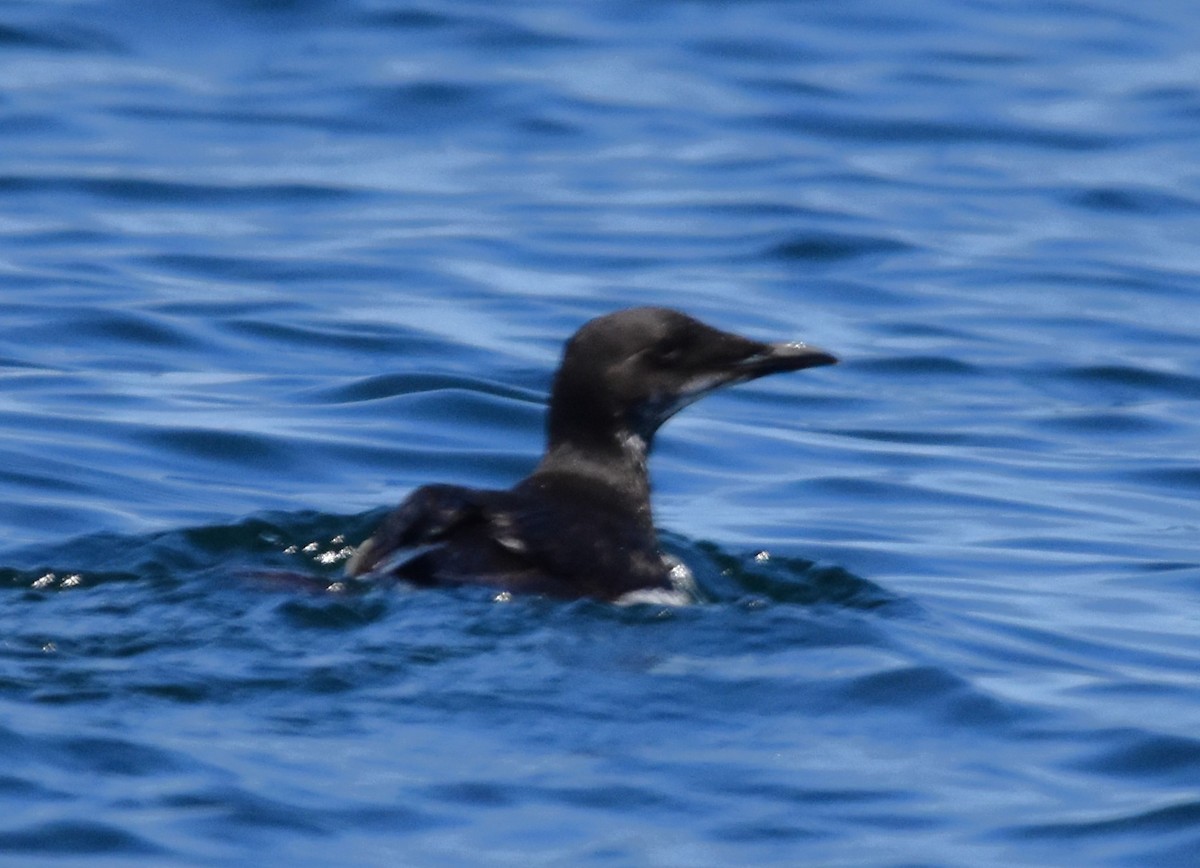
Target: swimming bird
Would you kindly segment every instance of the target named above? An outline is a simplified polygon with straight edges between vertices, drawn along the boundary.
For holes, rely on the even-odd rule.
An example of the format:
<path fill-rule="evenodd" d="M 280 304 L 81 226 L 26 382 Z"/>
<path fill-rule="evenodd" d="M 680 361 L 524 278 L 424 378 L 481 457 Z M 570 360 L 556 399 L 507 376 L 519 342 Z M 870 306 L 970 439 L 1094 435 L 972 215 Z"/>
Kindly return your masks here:
<path fill-rule="evenodd" d="M 530 592 L 559 597 L 617 600 L 633 592 L 672 589 L 672 561 L 661 552 L 652 516 L 647 462 L 657 429 L 683 407 L 719 388 L 772 374 L 837 363 L 837 358 L 824 350 L 801 343 L 764 343 L 713 328 L 681 312 L 661 307 L 635 307 L 587 321 L 567 342 L 550 393 L 544 454 L 532 473 L 509 490 L 486 490 L 436 483 L 417 488 L 388 516 L 348 562 L 346 574 L 357 577 L 392 576 L 419 586 L 486 585 L 504 592 Z"/>

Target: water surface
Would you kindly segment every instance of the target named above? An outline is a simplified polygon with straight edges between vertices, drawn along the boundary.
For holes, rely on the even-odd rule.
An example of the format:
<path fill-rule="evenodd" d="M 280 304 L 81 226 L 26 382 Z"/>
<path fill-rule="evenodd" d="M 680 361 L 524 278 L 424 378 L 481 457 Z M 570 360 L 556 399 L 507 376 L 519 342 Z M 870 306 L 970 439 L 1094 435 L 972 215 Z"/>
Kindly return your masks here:
<path fill-rule="evenodd" d="M 0 736 L 0 853 L 14 864 L 550 865 L 1195 865 L 1200 842 L 1199 513 L 1200 21 L 1189 4 L 754 2 L 445 3 L 62 0 L 0 4 Z M 692 407 L 662 431 L 653 465 L 658 523 L 668 548 L 697 571 L 705 602 L 685 609 L 494 599 L 479 592 L 323 591 L 383 511 L 423 481 L 509 486 L 539 455 L 544 397 L 563 339 L 590 316 L 642 303 L 669 305 L 761 339 L 808 339 L 840 354 L 843 365 L 748 384 Z"/>

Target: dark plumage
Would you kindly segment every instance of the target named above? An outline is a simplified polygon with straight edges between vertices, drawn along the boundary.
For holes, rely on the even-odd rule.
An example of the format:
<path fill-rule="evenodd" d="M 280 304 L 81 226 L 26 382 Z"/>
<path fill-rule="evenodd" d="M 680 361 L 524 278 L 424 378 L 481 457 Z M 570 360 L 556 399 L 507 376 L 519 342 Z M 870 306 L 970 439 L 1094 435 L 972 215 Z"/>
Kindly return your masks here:
<path fill-rule="evenodd" d="M 567 343 L 550 395 L 546 452 L 533 472 L 510 490 L 480 490 L 454 485 L 425 485 L 413 491 L 360 548 L 347 567 L 348 575 L 386 574 L 420 585 L 480 584 L 507 591 L 614 600 L 632 591 L 671 588 L 671 565 L 661 553 L 653 523 L 646 463 L 656 430 L 679 409 L 717 388 L 775 373 L 836 363 L 834 355 L 800 343 L 763 343 L 718 330 L 672 309 L 641 307 L 616 312 L 587 322 Z"/>

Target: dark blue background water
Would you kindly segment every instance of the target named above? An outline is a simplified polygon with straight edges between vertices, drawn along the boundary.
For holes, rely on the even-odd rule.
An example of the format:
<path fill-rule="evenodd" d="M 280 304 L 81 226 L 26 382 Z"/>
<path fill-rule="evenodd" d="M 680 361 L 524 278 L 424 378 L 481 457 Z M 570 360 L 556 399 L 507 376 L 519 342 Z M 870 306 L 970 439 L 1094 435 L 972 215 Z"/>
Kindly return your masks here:
<path fill-rule="evenodd" d="M 48 2 L 0 3 L 0 855 L 14 864 L 120 864 L 1085 865 L 1200 865 L 1200 293 L 1200 18 L 1191 2 L 467 2 Z M 699 576 L 707 602 L 679 610 L 383 589 L 350 596 L 269 583 L 254 575 L 284 569 L 330 579 L 384 509 L 426 480 L 508 486 L 539 454 L 543 398 L 562 340 L 590 316 L 638 302 L 670 305 L 759 338 L 813 340 L 843 355 L 843 365 L 754 383 L 694 406 L 662 432 L 654 465 L 659 526 Z"/>

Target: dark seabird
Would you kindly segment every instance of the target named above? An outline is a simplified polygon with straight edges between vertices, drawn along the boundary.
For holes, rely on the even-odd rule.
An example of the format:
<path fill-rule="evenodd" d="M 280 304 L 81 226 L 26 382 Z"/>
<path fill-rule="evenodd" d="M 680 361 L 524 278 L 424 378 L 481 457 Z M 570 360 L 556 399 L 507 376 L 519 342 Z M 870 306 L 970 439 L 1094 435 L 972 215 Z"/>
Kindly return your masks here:
<path fill-rule="evenodd" d="M 531 474 L 509 490 L 484 490 L 445 484 L 422 485 L 387 517 L 346 566 L 350 577 L 392 576 L 419 586 L 485 585 L 502 591 L 616 600 L 634 592 L 670 591 L 679 568 L 661 552 L 652 517 L 647 462 L 656 430 L 682 407 L 719 388 L 771 374 L 836 363 L 837 359 L 825 350 L 799 343 L 763 343 L 712 328 L 678 311 L 640 306 L 590 320 L 567 342 L 549 399 L 546 452 Z"/>

